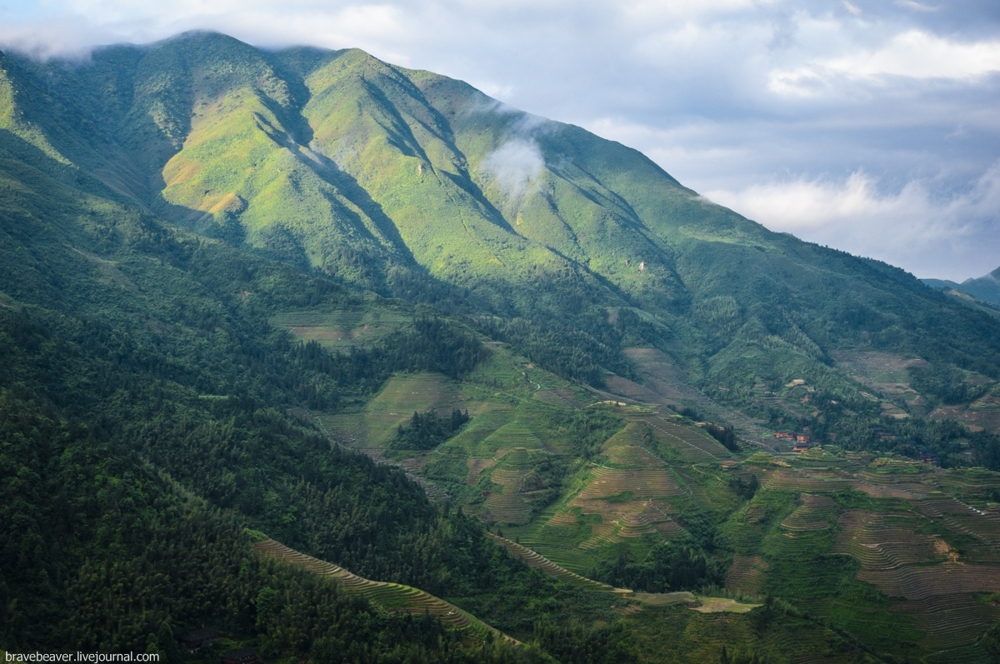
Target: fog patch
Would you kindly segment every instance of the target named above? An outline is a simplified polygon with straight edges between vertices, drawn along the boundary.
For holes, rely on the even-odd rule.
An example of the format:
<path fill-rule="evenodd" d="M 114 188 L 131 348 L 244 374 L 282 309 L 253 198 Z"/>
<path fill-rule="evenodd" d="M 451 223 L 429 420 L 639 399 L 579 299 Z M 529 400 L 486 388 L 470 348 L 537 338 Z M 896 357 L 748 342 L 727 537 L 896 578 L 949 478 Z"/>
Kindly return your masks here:
<path fill-rule="evenodd" d="M 520 198 L 530 191 L 545 165 L 545 161 L 536 142 L 531 139 L 515 138 L 506 142 L 484 159 L 479 168 L 480 174 L 496 182 L 510 198 Z"/>

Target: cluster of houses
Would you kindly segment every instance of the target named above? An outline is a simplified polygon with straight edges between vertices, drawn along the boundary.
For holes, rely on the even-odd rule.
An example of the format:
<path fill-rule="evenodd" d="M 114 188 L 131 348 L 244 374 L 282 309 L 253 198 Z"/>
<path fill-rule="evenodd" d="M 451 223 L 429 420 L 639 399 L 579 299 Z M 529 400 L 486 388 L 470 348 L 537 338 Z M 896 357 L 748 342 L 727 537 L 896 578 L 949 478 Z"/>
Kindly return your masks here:
<path fill-rule="evenodd" d="M 784 431 L 777 431 L 773 433 L 775 439 L 793 441 L 792 452 L 807 452 L 810 448 L 810 442 L 811 438 L 809 434 L 801 433 L 795 433 Z M 936 465 L 940 465 L 940 459 L 938 455 L 933 452 L 918 446 L 915 440 L 911 440 L 906 443 L 913 447 L 917 447 L 917 454 L 920 461 Z M 895 440 L 897 436 L 882 427 L 875 427 L 872 432 L 882 440 L 890 441 Z"/>
<path fill-rule="evenodd" d="M 873 432 L 876 436 L 882 440 L 896 440 L 896 435 L 889 432 L 882 427 L 874 427 Z"/>
<path fill-rule="evenodd" d="M 782 431 L 778 431 L 773 434 L 776 439 L 781 440 L 787 440 L 794 441 L 793 448 L 793 452 L 803 452 L 808 451 L 811 438 L 810 434 L 800 433 L 795 433 Z"/>
<path fill-rule="evenodd" d="M 933 465 L 940 465 L 940 460 L 939 456 L 932 452 L 919 447 L 918 452 L 920 461 L 932 464 Z"/>
<path fill-rule="evenodd" d="M 937 454 L 924 448 L 919 446 L 915 440 L 910 440 L 905 443 L 909 446 L 917 448 L 917 456 L 920 461 L 934 465 L 940 465 L 940 459 Z M 896 435 L 888 431 L 883 427 L 874 427 L 873 432 L 880 440 L 892 441 L 896 439 Z"/>

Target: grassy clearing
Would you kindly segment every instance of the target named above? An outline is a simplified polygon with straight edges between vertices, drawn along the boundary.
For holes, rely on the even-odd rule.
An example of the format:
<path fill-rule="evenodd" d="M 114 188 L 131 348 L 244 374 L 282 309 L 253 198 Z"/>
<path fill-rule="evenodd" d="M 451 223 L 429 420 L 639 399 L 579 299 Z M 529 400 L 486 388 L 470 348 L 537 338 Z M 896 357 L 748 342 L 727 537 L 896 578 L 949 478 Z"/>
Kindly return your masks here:
<path fill-rule="evenodd" d="M 476 409 L 475 403 L 470 405 L 462 393 L 459 385 L 441 374 L 422 373 L 397 375 L 387 381 L 383 389 L 358 412 L 332 415 L 320 413 L 313 414 L 328 434 L 340 443 L 359 449 L 383 449 L 395 433 L 397 427 L 409 420 L 414 412 L 423 412 L 433 409 L 443 413 L 455 408 L 470 410 L 470 416 Z"/>
<path fill-rule="evenodd" d="M 763 605 L 761 604 L 755 604 L 741 603 L 734 599 L 726 598 L 696 596 L 698 606 L 690 606 L 691 609 L 700 613 L 734 613 L 741 614 L 748 613 L 754 609 Z"/>
<path fill-rule="evenodd" d="M 368 306 L 363 308 L 339 310 L 328 312 L 319 312 L 311 310 L 278 313 L 269 319 L 271 325 L 288 330 L 303 341 L 316 341 L 329 350 L 343 351 L 355 346 L 363 346 L 375 344 L 388 334 L 408 327 L 412 321 L 412 314 L 399 309 L 377 306 Z"/>

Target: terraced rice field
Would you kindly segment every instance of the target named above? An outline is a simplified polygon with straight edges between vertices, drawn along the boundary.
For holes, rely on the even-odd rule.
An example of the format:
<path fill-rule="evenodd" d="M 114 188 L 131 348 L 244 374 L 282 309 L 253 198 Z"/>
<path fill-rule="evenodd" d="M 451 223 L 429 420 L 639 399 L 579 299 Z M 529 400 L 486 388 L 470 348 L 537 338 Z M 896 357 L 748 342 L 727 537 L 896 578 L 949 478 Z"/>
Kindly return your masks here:
<path fill-rule="evenodd" d="M 588 550 L 595 549 L 600 547 L 618 543 L 624 540 L 619 534 L 619 527 L 614 523 L 599 523 L 592 526 L 593 535 L 579 545 L 579 549 Z"/>
<path fill-rule="evenodd" d="M 975 643 L 983 633 L 1000 619 L 1000 607 L 984 604 L 973 594 L 959 594 L 937 595 L 919 601 L 897 602 L 893 603 L 893 609 L 901 613 L 914 615 L 917 627 L 925 632 L 927 644 L 933 650 L 948 651 Z M 952 661 L 967 661 L 957 655 Z"/>
<path fill-rule="evenodd" d="M 297 337 L 305 341 L 315 340 L 326 348 L 333 350 L 341 350 L 356 346 L 369 345 L 378 341 L 386 335 L 399 329 L 411 325 L 412 317 L 409 313 L 384 307 L 366 307 L 362 309 L 352 309 L 329 312 L 308 311 L 279 313 L 271 317 L 270 322 L 273 326 L 287 329 Z"/>
<path fill-rule="evenodd" d="M 875 585 L 887 595 L 891 597 L 900 597 L 912 600 L 924 600 L 935 596 L 967 593 L 1000 591 L 1000 567 L 995 567 L 947 562 L 939 565 L 925 567 L 921 566 L 905 565 L 892 569 L 874 570 L 862 570 L 857 578 Z"/>
<path fill-rule="evenodd" d="M 681 495 L 685 493 L 668 469 L 661 462 L 659 467 L 650 468 L 624 469 L 609 468 L 603 465 L 591 468 L 592 478 L 580 493 L 575 497 L 574 502 L 614 497 L 629 491 L 635 499 L 650 499 Z"/>
<path fill-rule="evenodd" d="M 685 461 L 694 462 L 703 462 L 732 457 L 731 453 L 719 443 L 706 434 L 672 422 L 658 415 L 639 415 L 635 419 L 648 425 L 658 439 L 676 449 Z"/>
<path fill-rule="evenodd" d="M 726 577 L 725 585 L 727 589 L 736 590 L 749 595 L 756 595 L 762 590 L 767 570 L 771 567 L 759 556 L 745 556 L 735 555 Z"/>
<path fill-rule="evenodd" d="M 612 586 L 592 580 L 568 570 L 554 563 L 540 554 L 520 544 L 500 536 L 490 533 L 486 534 L 502 545 L 513 555 L 519 558 L 531 567 L 539 569 L 550 575 L 571 583 L 595 590 L 610 592 L 615 590 Z"/>
<path fill-rule="evenodd" d="M 260 555 L 278 559 L 290 564 L 302 567 L 319 575 L 331 577 L 342 585 L 349 593 L 361 595 L 374 604 L 389 612 L 404 612 L 419 615 L 427 613 L 436 617 L 448 628 L 461 632 L 463 639 L 482 643 L 490 633 L 511 643 L 519 643 L 459 608 L 424 591 L 400 584 L 368 580 L 340 567 L 298 552 L 274 540 L 269 539 L 253 545 Z"/>
<path fill-rule="evenodd" d="M 786 629 L 782 632 L 781 637 L 775 650 L 782 653 L 788 653 L 789 660 L 795 664 L 823 664 L 838 660 L 829 657 L 823 644 L 817 644 L 816 639 L 805 630 Z"/>
<path fill-rule="evenodd" d="M 624 598 L 652 606 L 663 606 L 682 603 L 690 604 L 689 608 L 702 613 L 716 613 L 720 612 L 745 613 L 761 605 L 740 603 L 733 599 L 709 597 L 696 597 L 690 592 L 684 591 L 668 593 L 655 593 L 635 592 L 628 589 L 618 588 L 598 582 L 567 570 L 527 547 L 497 535 L 488 533 L 490 537 L 502 545 L 513 555 L 519 558 L 530 566 L 562 580 L 591 590 L 616 594 Z"/>
<path fill-rule="evenodd" d="M 494 492 L 489 495 L 484 503 L 487 517 L 492 521 L 503 524 L 521 524 L 526 522 L 530 516 L 531 507 L 517 491 L 517 489 L 505 486 L 502 492 Z"/>
<path fill-rule="evenodd" d="M 533 398 L 547 404 L 561 408 L 572 410 L 585 407 L 589 402 L 572 390 L 561 388 L 560 389 L 544 390 L 537 391 L 533 394 Z"/>
<path fill-rule="evenodd" d="M 791 531 L 809 531 L 829 529 L 833 525 L 837 511 L 835 502 L 827 496 L 807 494 L 803 493 L 799 499 L 800 505 L 787 517 L 779 524 L 784 528 Z"/>
<path fill-rule="evenodd" d="M 487 498 L 484 504 L 487 517 L 496 522 L 508 524 L 518 524 L 525 523 L 531 515 L 531 507 L 527 499 L 528 495 L 522 492 L 523 480 L 531 473 L 533 466 L 530 453 L 524 448 L 516 448 L 506 453 L 490 475 L 491 482 L 502 487 L 501 491 L 493 491 Z"/>
<path fill-rule="evenodd" d="M 487 437 L 484 442 L 486 447 L 493 450 L 522 448 L 527 449 L 540 449 L 544 447 L 544 443 L 525 421 L 518 419 L 503 425 Z"/>
<path fill-rule="evenodd" d="M 918 467 L 916 469 L 927 472 L 909 472 L 903 473 L 862 471 L 858 476 L 859 481 L 855 488 L 875 497 L 897 497 L 911 500 L 922 499 L 930 492 L 937 489 L 938 478 L 927 465 L 926 469 Z M 917 464 L 909 464 L 911 468 Z"/>
<path fill-rule="evenodd" d="M 468 474 L 466 478 L 466 483 L 470 485 L 475 485 L 479 480 L 480 474 L 496 465 L 497 461 L 491 458 L 467 458 Z"/>
<path fill-rule="evenodd" d="M 976 594 L 1000 591 L 1000 566 L 963 563 L 958 554 L 941 535 L 915 533 L 934 529 L 934 522 L 944 524 L 952 516 L 975 511 L 957 500 L 943 499 L 916 503 L 919 513 L 881 513 L 850 511 L 841 516 L 834 551 L 851 554 L 861 561 L 862 567 L 856 578 L 874 585 L 893 600 L 893 611 L 916 616 L 916 626 L 927 634 L 923 646 L 939 653 L 935 661 L 976 661 L 983 655 L 979 650 L 958 651 L 972 644 L 986 629 L 1000 618 L 1000 608 L 980 601 Z M 950 652 L 951 659 L 941 656 Z"/>
<path fill-rule="evenodd" d="M 834 552 L 851 554 L 860 560 L 865 574 L 885 570 L 894 570 L 904 565 L 921 565 L 941 563 L 948 560 L 947 552 L 950 548 L 938 538 L 913 532 L 922 524 L 914 521 L 912 516 L 858 511 L 849 511 L 840 516 L 839 525 L 840 532 L 834 546 Z"/>
<path fill-rule="evenodd" d="M 641 535 L 655 531 L 667 537 L 678 536 L 684 532 L 683 528 L 656 504 L 651 501 L 644 504 L 631 503 L 616 517 L 615 522 L 620 528 L 618 535 L 624 538 L 637 537 Z"/>
<path fill-rule="evenodd" d="M 591 525 L 592 535 L 578 545 L 581 549 L 588 550 L 651 533 L 674 535 L 684 531 L 665 510 L 664 500 L 685 493 L 670 469 L 658 458 L 642 447 L 632 444 L 639 441 L 640 425 L 633 422 L 605 443 L 601 451 L 609 465 L 591 465 L 582 487 L 567 504 L 564 512 L 556 514 L 548 523 L 554 526 L 568 520 L 567 526 L 575 521 L 575 513 L 600 516 L 601 521 Z M 566 514 L 574 514 L 571 522 Z"/>
<path fill-rule="evenodd" d="M 698 597 L 699 605 L 690 607 L 695 611 L 702 613 L 747 613 L 753 609 L 762 605 L 742 603 L 730 598 Z"/>
<path fill-rule="evenodd" d="M 580 548 L 586 550 L 617 543 L 649 533 L 657 533 L 665 537 L 675 537 L 685 533 L 684 529 L 655 501 L 636 501 L 614 502 L 599 500 L 581 500 L 577 498 L 569 503 L 570 509 L 578 510 L 581 515 L 600 515 L 601 523 L 591 523 L 592 536 L 578 544 Z M 573 513 L 568 511 L 559 514 L 549 520 L 548 525 L 556 525 L 568 522 Z"/>
<path fill-rule="evenodd" d="M 837 491 L 850 488 L 855 480 L 830 474 L 826 476 L 817 476 L 801 470 L 790 468 L 786 469 L 782 468 L 769 473 L 764 481 L 764 485 L 769 489 L 776 490 L 794 491 L 802 493 L 820 493 Z"/>

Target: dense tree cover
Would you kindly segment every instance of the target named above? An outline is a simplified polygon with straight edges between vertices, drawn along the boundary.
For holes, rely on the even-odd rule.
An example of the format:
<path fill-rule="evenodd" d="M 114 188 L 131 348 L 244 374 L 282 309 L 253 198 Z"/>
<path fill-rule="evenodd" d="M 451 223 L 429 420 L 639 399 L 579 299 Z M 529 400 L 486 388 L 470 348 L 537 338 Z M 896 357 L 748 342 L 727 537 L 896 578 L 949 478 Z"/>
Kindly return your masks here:
<path fill-rule="evenodd" d="M 958 422 L 949 419 L 939 420 L 912 418 L 897 420 L 882 418 L 878 403 L 859 398 L 834 400 L 827 394 L 819 393 L 813 400 L 819 412 L 813 417 L 791 420 L 793 426 L 811 431 L 818 440 L 832 442 L 845 449 L 870 451 L 877 453 L 892 453 L 915 459 L 925 452 L 934 453 L 943 467 L 980 466 L 1000 472 L 1000 436 L 987 431 L 973 432 Z M 781 417 L 779 426 L 788 427 L 789 420 Z"/>
<path fill-rule="evenodd" d="M 593 408 L 582 411 L 555 411 L 546 414 L 548 429 L 558 436 L 569 440 L 575 456 L 584 459 L 590 459 L 598 454 L 603 443 L 625 425 L 624 419 L 607 410 Z"/>
<path fill-rule="evenodd" d="M 729 479 L 728 484 L 731 490 L 743 500 L 751 500 L 761 486 L 756 474 L 751 474 L 748 480 L 742 477 L 734 474 Z"/>
<path fill-rule="evenodd" d="M 657 543 L 649 551 L 644 560 L 637 561 L 627 547 L 619 547 L 618 556 L 614 559 L 601 561 L 594 571 L 594 577 L 613 586 L 651 592 L 670 592 L 684 590 L 696 590 L 709 585 L 722 585 L 725 574 L 724 567 L 717 561 L 710 558 L 696 546 L 671 541 Z"/>
<path fill-rule="evenodd" d="M 967 383 L 965 373 L 949 365 L 940 365 L 913 366 L 908 369 L 913 387 L 924 396 L 930 398 L 933 402 L 950 405 L 968 403 L 986 394 L 992 386 L 988 383 L 974 384 Z"/>
<path fill-rule="evenodd" d="M 392 449 L 429 450 L 439 445 L 451 437 L 469 421 L 468 411 L 463 412 L 458 409 L 454 409 L 449 418 L 439 417 L 435 411 L 429 411 L 423 414 L 414 412 L 410 421 L 398 427 L 395 435 L 388 445 Z"/>
<path fill-rule="evenodd" d="M 1000 662 L 1000 623 L 994 625 L 990 628 L 979 638 L 978 642 L 989 655 L 992 662 Z"/>
<path fill-rule="evenodd" d="M 380 466 L 365 457 L 333 448 L 324 438 L 303 428 L 280 412 L 247 395 L 202 395 L 171 380 L 170 363 L 160 364 L 127 336 L 97 324 L 84 325 L 70 318 L 34 313 L 25 309 L 0 311 L 0 318 L 9 323 L 11 344 L 1 375 L 5 383 L 35 387 L 69 413 L 115 433 L 116 439 L 139 451 L 190 489 L 221 507 L 237 510 L 252 519 L 257 527 L 293 546 L 349 567 L 367 576 L 411 583 L 435 592 L 452 572 L 426 560 L 443 541 L 427 542 L 426 536 L 439 518 L 422 491 L 396 470 Z M 191 378 L 196 386 L 214 378 L 209 368 Z M 419 554 L 413 547 L 427 549 Z"/>
<path fill-rule="evenodd" d="M 494 651 L 466 652 L 436 620 L 389 617 L 361 599 L 347 596 L 335 583 L 257 556 L 237 520 L 189 494 L 100 428 L 60 420 L 50 404 L 20 399 L 9 388 L 0 391 L 0 533 L 0 640 L 8 651 L 160 652 L 170 662 L 182 660 L 178 636 L 206 623 L 237 638 L 250 640 L 265 656 L 296 655 L 323 661 L 361 662 L 432 661 L 514 661 L 522 656 Z"/>
<path fill-rule="evenodd" d="M 167 575 L 170 555 L 184 560 L 201 560 L 185 549 L 205 550 L 209 558 L 197 564 L 221 584 L 240 576 L 243 563 L 225 563 L 198 542 L 221 537 L 213 529 L 199 531 L 195 520 L 159 525 L 169 500 L 149 503 L 146 497 L 158 481 L 181 495 L 197 495 L 227 512 L 216 518 L 232 524 L 232 515 L 296 548 L 373 578 L 403 582 L 451 597 L 529 641 L 535 620 L 568 620 L 579 597 L 524 565 L 487 539 L 480 522 L 452 509 L 436 508 L 402 472 L 331 444 L 281 411 L 232 385 L 227 395 L 205 393 L 183 383 L 213 387 L 219 378 L 210 367 L 194 375 L 170 368 L 188 358 L 159 358 L 154 350 L 111 326 L 28 307 L 0 307 L 0 387 L 14 401 L 0 409 L 8 418 L 0 441 L 6 494 L 2 507 L 6 570 L 4 571 L 4 613 L 8 634 L 24 630 L 25 639 L 6 643 L 42 646 L 69 637 L 92 648 L 167 648 L 168 634 L 213 619 L 204 608 L 216 604 L 253 606 L 265 584 L 280 593 L 278 582 L 263 582 L 246 590 L 242 599 L 224 600 L 217 585 L 206 584 L 188 572 L 177 572 L 190 581 L 187 586 Z M 303 590 L 309 600 L 282 594 L 281 611 L 289 618 L 258 623 L 254 613 L 249 633 L 273 652 L 329 653 L 341 648 L 347 633 L 366 634 L 348 626 L 330 632 L 312 630 L 304 637 L 297 612 L 324 602 Z M 33 480 L 40 471 L 10 460 L 46 449 L 37 442 L 81 439 L 85 442 L 64 450 L 54 449 L 45 461 L 70 474 L 52 482 L 52 491 Z M 167 584 L 191 595 L 191 603 L 176 602 L 174 614 L 159 613 L 150 603 Z M 449 650 L 447 637 L 437 645 L 400 635 L 400 642 L 413 643 L 412 652 L 435 659 Z M 122 481 L 127 472 L 101 472 L 109 458 L 143 468 L 144 478 Z M 373 642 L 393 642 L 393 623 L 369 623 Z M 344 661 L 380 661 L 381 651 L 346 651 L 358 657 Z M 9 423 L 15 413 L 48 413 L 43 420 Z M 51 530 L 89 539 L 52 542 L 45 536 Z M 89 545 L 109 554 L 122 550 L 122 558 L 88 558 Z M 82 516 L 99 521 L 88 536 L 77 521 Z M 113 600 L 102 588 L 129 588 L 127 596 Z M 76 607 L 76 614 L 64 619 L 57 615 L 67 600 Z M 120 612 L 144 616 L 136 623 L 111 619 Z M 316 356 L 313 363 L 352 361 L 342 356 Z M 63 625 L 68 632 L 37 632 L 41 625 Z M 295 366 L 296 346 L 277 343 L 267 350 L 287 348 Z M 119 451 L 97 458 L 100 448 L 91 439 Z M 24 505 L 25 486 L 37 493 L 33 505 Z M 410 657 L 411 646 L 396 648 L 393 656 Z M 332 599 L 329 611 L 349 615 Z M 141 518 L 121 510 L 135 505 Z M 324 375 L 328 367 L 320 366 L 313 375 Z M 570 421 L 574 431 L 588 426 Z M 71 488 L 79 493 L 59 498 Z"/>
<path fill-rule="evenodd" d="M 715 397 L 769 420 L 854 449 L 937 452 L 945 465 L 976 463 L 1000 469 L 1000 439 L 949 423 L 883 422 L 877 405 L 828 375 L 837 349 L 871 349 L 926 358 L 933 366 L 913 377 L 938 404 L 971 398 L 984 389 L 960 379 L 969 370 L 1000 379 L 1000 325 L 928 291 L 900 270 L 778 236 L 698 198 L 638 155 L 563 126 L 538 137 L 547 162 L 538 189 L 522 201 L 502 200 L 474 173 L 514 114 L 479 112 L 472 132 L 448 109 L 471 90 L 435 101 L 427 81 L 354 52 L 344 59 L 362 86 L 309 91 L 304 74 L 283 78 L 276 56 L 216 35 L 99 52 L 85 67 L 0 57 L 0 265 L 0 384 L 13 417 L 3 434 L 3 632 L 51 645 L 61 638 L 91 647 L 167 648 L 172 631 L 210 619 L 255 639 L 268 653 L 378 661 L 545 658 L 538 650 L 463 652 L 432 622 L 395 622 L 303 575 L 295 576 L 246 556 L 242 525 L 255 526 L 298 548 L 377 578 L 405 581 L 451 597 L 491 622 L 559 657 L 587 661 L 627 658 L 627 644 L 615 625 L 599 630 L 572 624 L 568 615 L 606 618 L 592 600 L 518 564 L 486 538 L 479 524 L 455 509 L 436 507 L 402 474 L 341 449 L 288 415 L 290 408 L 333 410 L 345 399 L 366 399 L 395 371 L 433 371 L 460 378 L 485 357 L 485 348 L 462 324 L 424 317 L 372 347 L 334 355 L 269 326 L 268 316 L 297 308 L 334 309 L 365 304 L 348 283 L 467 314 L 489 335 L 512 344 L 539 365 L 575 380 L 603 386 L 607 370 L 637 379 L 623 348 L 657 346 Z M 617 583 L 663 589 L 715 579 L 715 530 L 702 514 L 683 515 L 691 541 L 650 552 L 644 560 L 608 561 L 602 573 Z M 621 422 L 606 412 L 554 415 L 553 429 L 581 459 L 593 459 Z M 780 385 L 804 375 L 815 388 L 816 413 L 799 415 L 754 403 L 757 384 Z M 287 147 L 339 139 L 342 99 L 368 129 L 343 132 L 339 161 L 292 159 Z M 567 464 L 551 458 L 524 477 L 535 511 L 555 497 Z M 215 128 L 185 141 L 197 94 L 206 91 L 234 102 L 210 107 Z M 193 180 L 156 192 L 165 161 L 176 157 Z M 150 217 L 149 210 L 247 250 L 173 230 Z M 399 136 L 374 116 L 396 127 L 435 126 L 449 137 Z M 539 223 L 511 233 L 521 201 Z M 731 487 L 741 498 L 753 494 L 753 476 Z M 545 225 L 566 237 L 527 238 Z M 751 618 L 764 629 L 772 603 Z M 269 179 L 247 186 L 242 171 Z"/>
<path fill-rule="evenodd" d="M 604 321 L 583 317 L 571 323 L 545 318 L 544 322 L 520 317 L 509 319 L 485 318 L 480 320 L 479 327 L 488 337 L 509 343 L 527 356 L 533 362 L 562 377 L 583 382 L 598 387 L 604 387 L 604 373 L 606 369 L 627 377 L 636 377 L 635 370 L 622 352 L 621 335 L 615 328 Z"/>
<path fill-rule="evenodd" d="M 413 321 L 413 331 L 394 332 L 371 349 L 352 347 L 349 353 L 329 354 L 315 341 L 297 345 L 293 353 L 303 367 L 330 376 L 342 389 L 371 394 L 395 372 L 409 372 L 430 371 L 442 373 L 455 379 L 466 374 L 487 357 L 489 352 L 477 338 L 438 318 L 419 318 Z"/>
<path fill-rule="evenodd" d="M 722 426 L 712 423 L 708 423 L 706 429 L 710 435 L 725 447 L 731 451 L 738 452 L 741 448 L 736 439 L 734 427 L 731 425 Z"/>
<path fill-rule="evenodd" d="M 534 632 L 534 642 L 539 644 L 543 649 L 561 662 L 580 664 L 630 664 L 638 660 L 621 625 L 608 625 L 598 629 L 588 629 L 577 624 L 561 625 L 546 621 L 537 623 Z"/>

